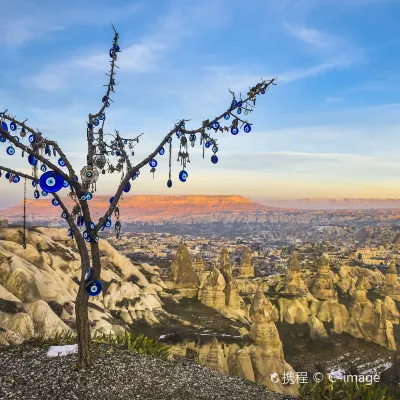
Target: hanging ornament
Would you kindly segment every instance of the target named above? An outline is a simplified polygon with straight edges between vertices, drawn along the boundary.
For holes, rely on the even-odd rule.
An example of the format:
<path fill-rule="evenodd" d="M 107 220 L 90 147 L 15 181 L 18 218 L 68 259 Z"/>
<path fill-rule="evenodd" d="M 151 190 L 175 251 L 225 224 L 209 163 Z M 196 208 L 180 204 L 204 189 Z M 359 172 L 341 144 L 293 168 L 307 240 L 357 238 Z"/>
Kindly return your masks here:
<path fill-rule="evenodd" d="M 38 162 L 36 158 L 34 156 L 30 154 L 28 157 L 28 161 L 30 165 L 34 166 L 37 165 L 37 161 Z"/>
<path fill-rule="evenodd" d="M 244 132 L 249 133 L 251 130 L 251 125 L 247 123 L 246 125 L 245 123 L 244 129 L 243 127 Z"/>
<path fill-rule="evenodd" d="M 172 187 L 172 180 L 170 179 L 168 179 L 167 183 L 167 187 L 170 188 Z"/>
<path fill-rule="evenodd" d="M 10 124 L 10 127 L 11 131 L 15 131 L 17 128 L 17 126 L 15 122 L 13 120 Z"/>
<path fill-rule="evenodd" d="M 116 238 L 118 239 L 120 235 L 121 229 L 121 223 L 118 219 L 115 224 L 115 228 Z"/>
<path fill-rule="evenodd" d="M 240 107 L 237 109 L 237 113 L 240 114 L 242 113 L 242 109 Z"/>
<path fill-rule="evenodd" d="M 1 125 L 4 131 L 7 132 L 8 132 L 8 128 L 7 123 L 3 121 L 2 123 L 1 121 Z"/>
<path fill-rule="evenodd" d="M 63 183 L 63 187 L 65 188 L 69 186 L 69 182 L 66 180 L 64 180 Z"/>
<path fill-rule="evenodd" d="M 46 172 L 47 170 L 47 166 L 44 164 L 42 164 L 41 168 L 40 168 L 42 172 Z"/>
<path fill-rule="evenodd" d="M 86 292 L 87 292 L 89 296 L 97 296 L 101 293 L 102 289 L 102 285 L 100 281 L 101 280 L 93 280 L 95 281 L 90 281 L 86 286 Z"/>
<path fill-rule="evenodd" d="M 28 139 L 31 144 L 35 142 L 37 138 L 35 134 L 31 134 Z"/>
<path fill-rule="evenodd" d="M 86 201 L 90 201 L 93 197 L 93 194 L 90 192 L 89 192 L 85 194 L 85 199 Z"/>
<path fill-rule="evenodd" d="M 20 177 L 16 175 L 13 177 L 13 182 L 16 183 L 20 182 Z"/>
<path fill-rule="evenodd" d="M 4 135 L 0 134 L 0 142 L 2 143 L 6 142 L 6 137 Z"/>
<path fill-rule="evenodd" d="M 89 227 L 89 229 L 94 230 L 95 229 L 95 225 L 91 220 L 88 225 Z"/>
<path fill-rule="evenodd" d="M 55 206 L 59 206 L 59 204 L 58 200 L 54 198 L 52 201 L 52 205 Z"/>
<path fill-rule="evenodd" d="M 38 190 L 35 190 L 34 193 L 34 198 L 37 199 L 40 197 L 40 194 Z"/>
<path fill-rule="evenodd" d="M 231 132 L 233 135 L 237 135 L 239 133 L 239 129 L 237 127 L 233 127 L 232 129 L 231 127 Z"/>
<path fill-rule="evenodd" d="M 188 178 L 188 174 L 187 171 L 183 170 L 179 173 L 179 178 L 181 182 L 186 182 L 187 178 Z"/>
<path fill-rule="evenodd" d="M 65 167 L 66 165 L 65 161 L 60 157 L 58 160 L 58 165 L 62 167 Z"/>
<path fill-rule="evenodd" d="M 57 173 L 53 171 L 47 171 L 40 177 L 39 184 L 42 189 L 49 193 L 53 193 L 59 191 L 63 186 L 63 184 L 64 180 L 62 176 Z"/>
<path fill-rule="evenodd" d="M 220 125 L 219 122 L 216 121 L 212 123 L 212 128 L 216 130 L 219 129 Z"/>
<path fill-rule="evenodd" d="M 15 149 L 11 146 L 9 146 L 6 150 L 7 154 L 10 155 L 14 155 L 15 153 Z"/>
<path fill-rule="evenodd" d="M 158 164 L 158 163 L 155 159 L 151 159 L 149 163 L 150 167 L 155 168 Z"/>
<path fill-rule="evenodd" d="M 123 190 L 126 194 L 127 193 L 129 192 L 131 188 L 131 184 L 128 182 L 124 188 Z"/>
<path fill-rule="evenodd" d="M 160 155 L 164 155 L 165 151 L 166 150 L 162 147 L 161 149 L 160 147 L 159 153 Z"/>
<path fill-rule="evenodd" d="M 218 162 L 218 157 L 214 154 L 211 158 L 212 163 L 215 164 Z"/>
<path fill-rule="evenodd" d="M 228 113 L 227 113 L 224 115 L 224 119 L 227 120 L 231 119 L 230 118 L 230 114 Z"/>
<path fill-rule="evenodd" d="M 43 189 L 41 194 L 44 198 L 45 197 L 48 195 L 48 192 L 44 190 Z"/>
<path fill-rule="evenodd" d="M 152 167 L 154 168 L 151 168 L 150 173 L 152 173 L 153 174 L 153 178 L 154 180 L 154 173 L 156 172 L 156 168 Z"/>

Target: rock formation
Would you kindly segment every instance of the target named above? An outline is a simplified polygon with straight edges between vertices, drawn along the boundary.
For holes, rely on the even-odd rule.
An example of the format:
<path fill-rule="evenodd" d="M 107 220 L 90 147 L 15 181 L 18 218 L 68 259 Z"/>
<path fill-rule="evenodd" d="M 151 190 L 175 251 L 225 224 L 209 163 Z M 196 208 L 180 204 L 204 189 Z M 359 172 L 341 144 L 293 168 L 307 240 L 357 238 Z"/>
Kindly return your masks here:
<path fill-rule="evenodd" d="M 292 385 L 285 386 L 281 384 L 284 372 L 288 373 L 290 371 L 295 377 L 295 372 L 291 366 L 285 361 L 282 344 L 275 323 L 278 318 L 278 311 L 264 295 L 260 290 L 255 295 L 250 310 L 250 316 L 252 323 L 249 336 L 255 343 L 250 347 L 249 352 L 255 378 L 255 382 L 262 384 L 273 390 L 278 390 L 287 394 L 297 394 L 297 385 Z M 278 384 L 272 383 L 270 374 L 277 373 L 281 378 Z"/>
<path fill-rule="evenodd" d="M 293 253 L 289 261 L 285 277 L 281 287 L 278 289 L 280 294 L 290 296 L 290 297 L 305 296 L 309 295 L 308 289 L 301 275 L 301 267 L 300 263 L 297 258 L 297 254 Z"/>
<path fill-rule="evenodd" d="M 202 287 L 201 294 L 201 303 L 207 306 L 212 307 L 218 309 L 223 309 L 226 304 L 225 295 L 224 291 L 226 286 L 226 283 L 224 278 L 220 271 L 215 267 L 210 271 L 210 272 Z"/>
<path fill-rule="evenodd" d="M 202 273 L 205 269 L 205 264 L 203 259 L 200 254 L 197 254 L 194 259 L 192 265 L 194 270 L 198 273 Z"/>
<path fill-rule="evenodd" d="M 225 302 L 226 306 L 233 308 L 240 308 L 241 300 L 239 294 L 239 290 L 238 285 L 233 275 L 232 267 L 230 258 L 229 254 L 226 249 L 221 250 L 219 269 L 223 276 L 226 284 L 225 289 L 225 296 L 226 300 Z"/>
<path fill-rule="evenodd" d="M 393 260 L 389 265 L 388 269 L 385 274 L 385 280 L 383 284 L 377 289 L 377 293 L 383 296 L 389 296 L 396 301 L 400 301 L 400 284 L 398 280 L 398 274 L 395 261 Z"/>
<path fill-rule="evenodd" d="M 324 254 L 319 261 L 318 271 L 311 285 L 311 294 L 316 298 L 322 300 L 335 299 L 335 301 L 338 297 L 335 287 L 333 274 L 331 272 L 329 266 L 329 260 L 328 256 Z"/>
<path fill-rule="evenodd" d="M 357 338 L 365 339 L 386 347 L 391 350 L 396 350 L 396 346 L 393 331 L 393 323 L 398 323 L 399 314 L 393 301 L 390 297 L 386 297 L 384 302 L 379 299 L 372 303 L 366 296 L 367 289 L 365 283 L 365 277 L 361 275 L 357 284 L 356 291 L 354 298 L 354 302 L 350 309 L 350 317 L 346 328 L 346 332 Z"/>
<path fill-rule="evenodd" d="M 239 272 L 239 277 L 254 277 L 254 262 L 251 249 L 249 247 L 245 247 L 243 253 L 240 267 Z"/>
<path fill-rule="evenodd" d="M 75 328 L 75 309 L 74 305 L 81 273 L 80 256 L 64 243 L 70 243 L 66 230 L 49 228 L 35 228 L 26 233 L 26 250 L 22 246 L 22 230 L 14 228 L 0 228 L 0 342 L 12 343 L 32 337 L 48 337 L 59 331 L 68 331 Z M 145 277 L 126 257 L 122 256 L 107 242 L 100 240 L 99 244 L 101 255 L 103 292 L 97 297 L 91 298 L 89 304 L 89 316 L 92 326 L 92 332 L 96 331 L 115 334 L 123 333 L 125 323 L 140 319 L 149 324 L 157 322 L 157 314 L 163 312 L 157 293 L 159 286 L 150 284 Z"/>
<path fill-rule="evenodd" d="M 174 288 L 180 290 L 184 295 L 188 297 L 192 297 L 196 296 L 199 286 L 199 280 L 198 275 L 192 264 L 191 256 L 187 247 L 181 242 L 171 264 L 169 272 L 169 278 L 174 284 Z"/>

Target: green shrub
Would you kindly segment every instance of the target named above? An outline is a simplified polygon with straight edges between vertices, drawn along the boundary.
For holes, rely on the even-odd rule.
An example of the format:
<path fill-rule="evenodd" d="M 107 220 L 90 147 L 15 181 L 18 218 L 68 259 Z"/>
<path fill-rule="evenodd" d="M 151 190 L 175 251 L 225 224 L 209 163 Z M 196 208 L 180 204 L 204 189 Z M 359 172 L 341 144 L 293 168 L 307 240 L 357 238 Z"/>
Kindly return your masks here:
<path fill-rule="evenodd" d="M 303 400 L 393 400 L 393 397 L 387 393 L 387 388 L 373 383 L 374 384 L 351 382 L 347 382 L 340 380 L 333 382 L 330 381 L 327 374 L 325 374 L 324 380 L 320 382 L 312 382 L 310 381 L 302 385 L 300 389 L 300 399 Z"/>
<path fill-rule="evenodd" d="M 109 334 L 95 332 L 92 340 L 96 342 L 100 342 L 119 345 L 127 349 L 136 351 L 140 354 L 152 355 L 166 359 L 170 357 L 170 350 L 169 346 L 157 341 L 156 339 L 146 337 L 144 334 L 137 335 L 133 333 L 127 333 L 126 331 L 124 335 L 116 336 Z"/>

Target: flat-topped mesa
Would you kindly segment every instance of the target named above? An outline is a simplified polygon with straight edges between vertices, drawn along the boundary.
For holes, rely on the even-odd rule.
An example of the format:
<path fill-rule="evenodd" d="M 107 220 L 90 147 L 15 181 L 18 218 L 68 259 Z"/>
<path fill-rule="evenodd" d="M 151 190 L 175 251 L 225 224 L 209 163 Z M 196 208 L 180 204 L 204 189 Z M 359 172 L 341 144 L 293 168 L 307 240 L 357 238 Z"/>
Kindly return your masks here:
<path fill-rule="evenodd" d="M 241 263 L 239 271 L 239 277 L 254 277 L 254 262 L 251 249 L 249 247 L 245 247 L 243 252 L 242 257 Z"/>
<path fill-rule="evenodd" d="M 199 286 L 199 279 L 197 273 L 193 267 L 192 263 L 191 256 L 187 247 L 181 242 L 171 264 L 169 271 L 169 279 L 173 281 L 176 289 L 193 289 L 194 295 L 197 295 L 197 290 Z"/>
<path fill-rule="evenodd" d="M 193 269 L 198 273 L 200 273 L 204 271 L 205 269 L 205 263 L 203 259 L 200 254 L 197 254 L 194 258 L 192 265 Z"/>
<path fill-rule="evenodd" d="M 224 291 L 226 286 L 226 283 L 224 278 L 220 271 L 214 266 L 203 285 L 201 292 L 201 303 L 209 307 L 217 309 L 223 309 L 226 304 L 225 295 Z"/>
<path fill-rule="evenodd" d="M 311 292 L 314 297 L 321 300 L 328 300 L 330 299 L 337 300 L 338 296 L 336 291 L 333 277 L 329 267 L 329 257 L 325 254 L 323 254 L 318 263 L 318 271 L 311 285 Z"/>
<path fill-rule="evenodd" d="M 306 285 L 301 275 L 301 265 L 297 258 L 297 254 L 293 253 L 288 262 L 288 266 L 284 280 L 282 286 L 279 291 L 281 295 L 287 295 L 291 297 L 301 297 L 306 296 L 310 294 Z"/>
<path fill-rule="evenodd" d="M 400 284 L 398 280 L 398 274 L 395 260 L 393 259 L 388 268 L 385 274 L 385 280 L 383 284 L 377 289 L 377 293 L 383 296 L 389 296 L 395 300 L 400 301 Z"/>

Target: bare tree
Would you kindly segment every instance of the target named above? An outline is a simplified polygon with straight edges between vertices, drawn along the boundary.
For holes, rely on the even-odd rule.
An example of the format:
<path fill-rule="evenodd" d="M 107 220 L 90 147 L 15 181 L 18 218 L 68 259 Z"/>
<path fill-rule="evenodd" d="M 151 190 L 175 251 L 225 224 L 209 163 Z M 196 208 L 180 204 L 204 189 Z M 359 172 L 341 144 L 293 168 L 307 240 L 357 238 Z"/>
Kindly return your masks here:
<path fill-rule="evenodd" d="M 139 136 L 134 138 L 124 138 L 117 130 L 112 134 L 105 134 L 103 130 L 106 118 L 105 112 L 112 102 L 111 95 L 116 87 L 115 74 L 117 57 L 120 50 L 118 42 L 119 36 L 113 25 L 114 34 L 113 45 L 109 52 L 110 62 L 109 80 L 106 86 L 107 90 L 102 100 L 102 106 L 97 113 L 88 115 L 87 128 L 87 165 L 81 169 L 79 178 L 70 162 L 57 143 L 44 137 L 41 132 L 33 129 L 26 124 L 27 120 L 19 121 L 6 110 L 1 113 L 0 142 L 8 142 L 7 153 L 12 156 L 18 148 L 22 151 L 23 156 L 27 157 L 33 169 L 32 176 L 20 172 L 0 165 L 0 175 L 3 170 L 9 181 L 17 183 L 22 179 L 31 180 L 35 189 L 34 198 L 40 198 L 39 186 L 42 190 L 42 196 L 50 193 L 53 197 L 52 204 L 62 208 L 61 217 L 65 219 L 69 227 L 69 235 L 75 239 L 81 260 L 81 277 L 76 302 L 76 316 L 79 366 L 83 368 L 91 366 L 90 341 L 91 337 L 88 316 L 88 303 L 89 295 L 96 295 L 101 292 L 101 269 L 98 232 L 112 225 L 111 217 L 114 213 L 117 219 L 115 227 L 118 236 L 120 227 L 118 203 L 122 195 L 130 190 L 130 180 L 135 180 L 144 166 L 150 165 L 150 172 L 155 173 L 157 164 L 155 157 L 165 153 L 164 145 L 169 145 L 169 178 L 166 186 L 172 187 L 171 172 L 171 150 L 173 136 L 176 135 L 179 142 L 178 160 L 183 165 L 178 178 L 184 182 L 188 177 L 186 166 L 189 161 L 188 138 L 193 147 L 198 137 L 203 148 L 212 148 L 213 154 L 210 161 L 217 163 L 217 140 L 208 133 L 230 132 L 235 135 L 242 129 L 247 133 L 251 131 L 251 124 L 241 118 L 242 114 L 249 115 L 254 109 L 257 95 L 265 93 L 275 82 L 276 78 L 268 80 L 262 80 L 248 91 L 245 99 L 235 97 L 235 93 L 231 91 L 232 100 L 228 109 L 213 119 L 203 121 L 202 126 L 193 130 L 186 129 L 186 120 L 182 119 L 173 127 L 151 154 L 136 165 L 132 165 L 133 144 L 139 142 Z M 110 200 L 110 205 L 96 224 L 92 221 L 89 204 L 96 189 L 96 183 L 100 174 L 121 173 L 121 181 L 115 194 Z M 66 207 L 58 192 L 63 187 L 69 190 L 68 196 L 72 198 L 75 204 L 71 210 Z M 41 162 L 41 176 L 38 178 L 38 162 Z M 28 134 L 29 144 L 21 142 Z M 58 162 L 52 162 L 55 156 Z"/>

